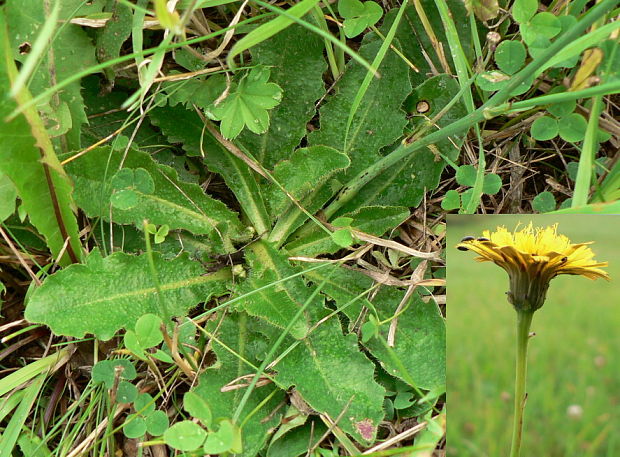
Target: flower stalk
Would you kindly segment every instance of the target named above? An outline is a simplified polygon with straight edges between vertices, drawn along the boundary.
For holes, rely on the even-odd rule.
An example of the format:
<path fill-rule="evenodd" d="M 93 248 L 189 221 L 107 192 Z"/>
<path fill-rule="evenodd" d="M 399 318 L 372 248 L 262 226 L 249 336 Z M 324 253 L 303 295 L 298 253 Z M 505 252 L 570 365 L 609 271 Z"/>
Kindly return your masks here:
<path fill-rule="evenodd" d="M 516 359 L 514 409 L 513 430 L 510 457 L 519 457 L 521 446 L 523 427 L 524 412 L 527 399 L 526 388 L 527 366 L 527 356 L 530 328 L 533 315 L 533 311 L 517 311 Z"/>

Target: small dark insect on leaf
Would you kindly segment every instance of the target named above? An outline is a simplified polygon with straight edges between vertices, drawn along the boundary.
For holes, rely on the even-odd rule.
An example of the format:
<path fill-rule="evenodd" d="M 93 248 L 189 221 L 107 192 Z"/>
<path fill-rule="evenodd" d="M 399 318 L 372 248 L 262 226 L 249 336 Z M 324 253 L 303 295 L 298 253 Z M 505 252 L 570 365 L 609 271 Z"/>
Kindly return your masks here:
<path fill-rule="evenodd" d="M 561 260 L 561 264 L 562 263 L 568 262 L 566 261 L 568 260 L 567 257 L 563 257 Z"/>
<path fill-rule="evenodd" d="M 481 237 L 477 238 L 477 241 L 491 241 L 488 238 L 484 237 Z"/>
<path fill-rule="evenodd" d="M 464 246 L 457 246 L 457 249 L 461 251 L 467 251 L 470 249 Z"/>
<path fill-rule="evenodd" d="M 463 242 L 470 241 L 476 239 L 472 236 L 467 236 L 463 238 L 462 237 L 461 242 Z"/>
<path fill-rule="evenodd" d="M 19 45 L 19 53 L 22 55 L 26 55 L 30 53 L 31 49 L 31 43 L 30 43 L 26 41 Z"/>

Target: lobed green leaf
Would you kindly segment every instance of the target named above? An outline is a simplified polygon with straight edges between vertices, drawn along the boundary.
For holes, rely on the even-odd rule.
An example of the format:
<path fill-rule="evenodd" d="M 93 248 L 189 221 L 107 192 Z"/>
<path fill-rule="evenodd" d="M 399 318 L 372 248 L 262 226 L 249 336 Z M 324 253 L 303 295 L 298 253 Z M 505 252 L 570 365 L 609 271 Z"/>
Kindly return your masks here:
<path fill-rule="evenodd" d="M 209 300 L 210 296 L 223 294 L 231 275 L 228 269 L 205 275 L 200 263 L 189 260 L 186 253 L 172 260 L 165 260 L 155 252 L 153 257 L 158 276 L 160 296 L 151 275 L 146 254 L 137 257 L 118 252 L 105 258 L 96 250 L 89 255 L 84 265 L 73 265 L 50 276 L 30 295 L 25 312 L 25 318 L 31 322 L 44 324 L 50 327 L 55 334 L 77 337 L 90 333 L 103 340 L 110 340 L 119 329 L 133 327 L 141 316 L 150 312 L 163 318 L 167 315 L 182 316 L 199 303 Z M 162 305 L 167 308 L 166 314 L 162 309 Z"/>

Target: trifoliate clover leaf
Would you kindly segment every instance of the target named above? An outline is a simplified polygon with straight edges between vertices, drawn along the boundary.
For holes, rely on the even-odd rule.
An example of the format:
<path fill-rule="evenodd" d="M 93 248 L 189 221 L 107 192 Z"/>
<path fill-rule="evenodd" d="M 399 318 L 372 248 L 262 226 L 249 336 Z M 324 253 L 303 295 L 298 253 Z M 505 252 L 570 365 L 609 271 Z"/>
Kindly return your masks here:
<path fill-rule="evenodd" d="M 574 143 L 584 139 L 587 127 L 587 120 L 580 114 L 576 113 L 572 113 L 559 119 L 558 125 L 559 127 L 559 135 L 563 140 Z"/>
<path fill-rule="evenodd" d="M 220 424 L 219 430 L 209 433 L 203 447 L 203 452 L 210 454 L 218 454 L 230 451 L 236 453 L 241 451 L 240 446 L 240 434 L 238 428 L 237 430 L 230 420 L 223 420 Z"/>
<path fill-rule="evenodd" d="M 134 406 L 136 413 L 141 415 L 146 416 L 155 411 L 155 403 L 153 398 L 150 394 L 146 393 L 140 393 L 134 402 Z"/>
<path fill-rule="evenodd" d="M 535 15 L 530 21 L 530 27 L 535 30 L 537 34 L 549 39 L 553 38 L 557 35 L 562 31 L 562 25 L 558 17 L 551 13 L 547 12 L 542 12 Z"/>
<path fill-rule="evenodd" d="M 338 9 L 340 16 L 344 19 L 343 26 L 345 34 L 348 38 L 353 38 L 359 35 L 367 28 L 376 24 L 383 14 L 383 10 L 380 5 L 372 1 L 368 1 L 363 3 L 359 0 L 339 0 Z"/>
<path fill-rule="evenodd" d="M 538 0 L 515 0 L 512 7 L 512 15 L 514 19 L 517 23 L 526 23 L 533 17 L 536 12 L 538 8 Z"/>
<path fill-rule="evenodd" d="M 176 450 L 185 451 L 193 451 L 197 449 L 202 445 L 206 438 L 207 434 L 204 429 L 197 424 L 186 420 L 178 422 L 166 430 L 164 434 L 164 439 L 167 444 Z"/>
<path fill-rule="evenodd" d="M 167 414 L 163 411 L 157 410 L 146 416 L 145 421 L 146 427 L 149 434 L 155 436 L 160 436 L 168 429 L 169 425 L 169 420 Z"/>
<path fill-rule="evenodd" d="M 129 403 L 133 402 L 136 398 L 138 394 L 138 390 L 136 386 L 126 381 L 121 381 L 118 386 L 116 394 L 116 401 L 119 403 Z"/>
<path fill-rule="evenodd" d="M 110 201 L 115 208 L 122 210 L 128 210 L 137 206 L 139 201 L 139 196 L 134 190 L 130 189 L 123 189 L 118 191 L 111 195 Z"/>
<path fill-rule="evenodd" d="M 524 65 L 527 53 L 523 44 L 519 41 L 513 40 L 514 41 L 506 40 L 500 43 L 495 51 L 495 60 L 497 65 L 500 70 L 509 75 L 513 74 L 520 70 Z"/>
<path fill-rule="evenodd" d="M 163 339 L 163 337 L 160 329 L 162 324 L 162 320 L 159 316 L 148 313 L 140 317 L 136 323 L 135 328 L 140 344 L 145 349 L 158 345 Z"/>
<path fill-rule="evenodd" d="M 539 194 L 532 200 L 531 204 L 533 210 L 540 213 L 544 213 L 552 211 L 556 209 L 557 204 L 554 196 L 551 192 L 545 191 Z"/>
<path fill-rule="evenodd" d="M 478 74 L 476 78 L 476 83 L 480 89 L 491 92 L 499 90 L 508 85 L 510 80 L 510 76 L 505 74 L 500 71 L 494 70 L 492 71 L 488 71 Z"/>
<path fill-rule="evenodd" d="M 559 127 L 558 122 L 556 119 L 549 116 L 543 116 L 536 119 L 532 124 L 530 130 L 531 136 L 535 139 L 541 141 L 549 140 L 557 136 L 559 131 Z"/>
<path fill-rule="evenodd" d="M 463 165 L 459 166 L 456 172 L 456 180 L 459 185 L 468 186 L 474 186 L 475 184 L 477 174 L 477 170 L 474 166 L 470 165 Z"/>
<path fill-rule="evenodd" d="M 105 387 L 109 389 L 113 387 L 116 372 L 118 371 L 120 379 L 130 380 L 134 379 L 137 375 L 135 368 L 129 360 L 123 359 L 117 359 L 115 360 L 104 360 L 99 362 L 93 366 L 91 374 L 94 383 L 104 383 Z"/>
<path fill-rule="evenodd" d="M 211 427 L 212 421 L 212 412 L 207 402 L 199 395 L 191 391 L 184 394 L 184 408 L 191 416 L 200 420 L 202 424 L 209 428 Z"/>
<path fill-rule="evenodd" d="M 444 210 L 448 211 L 460 208 L 461 202 L 459 193 L 455 190 L 449 190 L 444 196 L 441 202 L 441 206 Z"/>
<path fill-rule="evenodd" d="M 145 360 L 146 358 L 144 351 L 144 349 L 141 345 L 137 336 L 135 332 L 131 330 L 127 330 L 123 338 L 124 346 L 130 351 L 137 357 L 140 359 Z"/>
<path fill-rule="evenodd" d="M 482 192 L 489 195 L 493 195 L 499 192 L 500 188 L 501 190 L 502 182 L 501 177 L 494 173 L 489 173 L 484 176 Z"/>
<path fill-rule="evenodd" d="M 361 329 L 362 335 L 362 343 L 366 343 L 378 335 L 378 327 L 374 321 L 368 321 L 362 325 Z"/>
<path fill-rule="evenodd" d="M 114 207 L 123 210 L 128 210 L 138 205 L 141 194 L 153 194 L 155 187 L 154 182 L 149 172 L 142 168 L 138 168 L 134 170 L 125 168 L 118 171 L 112 178 L 110 183 L 114 192 L 109 199 Z"/>
<path fill-rule="evenodd" d="M 128 416 L 123 426 L 123 432 L 127 438 L 138 438 L 143 437 L 147 430 L 145 419 L 137 415 L 131 414 L 133 415 Z"/>
<path fill-rule="evenodd" d="M 228 139 L 232 139 L 239 135 L 245 126 L 254 133 L 261 134 L 267 131 L 270 122 L 268 110 L 273 108 L 279 104 L 282 98 L 282 90 L 276 83 L 268 83 L 271 71 L 265 67 L 259 66 L 252 69 L 250 73 L 242 78 L 237 87 L 220 103 L 212 108 L 209 114 L 215 119 L 221 121 L 220 128 L 222 135 Z"/>

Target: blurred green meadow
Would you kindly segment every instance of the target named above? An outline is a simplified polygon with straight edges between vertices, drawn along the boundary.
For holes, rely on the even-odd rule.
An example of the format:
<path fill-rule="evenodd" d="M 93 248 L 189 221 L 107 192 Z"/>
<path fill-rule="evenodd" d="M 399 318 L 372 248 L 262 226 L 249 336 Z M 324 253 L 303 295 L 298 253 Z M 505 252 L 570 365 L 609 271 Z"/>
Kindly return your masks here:
<path fill-rule="evenodd" d="M 447 246 L 447 384 L 448 400 L 447 457 L 503 457 L 509 454 L 512 427 L 516 314 L 507 300 L 508 279 L 504 270 L 490 262 L 474 262 L 474 252 L 459 252 L 454 246 L 464 235 L 481 236 L 482 230 L 504 225 L 511 231 L 520 223 L 527 224 L 531 221 L 537 226 L 559 224 L 558 232 L 567 235 L 574 242 L 596 241 L 592 246 L 597 261 L 609 261 L 610 282 L 603 280 L 592 281 L 580 276 L 562 275 L 552 280 L 545 305 L 533 315 L 532 331 L 537 334 L 530 340 L 528 360 L 527 399 L 522 457 L 620 457 L 620 216 L 562 215 L 510 215 L 476 216 L 448 216 Z"/>

